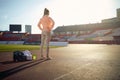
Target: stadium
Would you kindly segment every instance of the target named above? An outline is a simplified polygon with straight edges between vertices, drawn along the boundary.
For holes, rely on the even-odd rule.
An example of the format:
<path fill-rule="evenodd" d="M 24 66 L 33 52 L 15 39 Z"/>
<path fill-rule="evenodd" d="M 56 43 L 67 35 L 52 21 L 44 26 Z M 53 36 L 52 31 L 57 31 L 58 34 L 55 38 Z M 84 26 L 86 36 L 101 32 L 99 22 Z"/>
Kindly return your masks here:
<path fill-rule="evenodd" d="M 102 43 L 109 44 L 120 44 L 120 9 L 117 9 L 117 17 L 113 18 L 107 19 L 102 20 L 101 23 L 86 24 L 76 25 L 61 26 L 57 27 L 54 31 L 54 37 L 55 35 L 54 39 L 56 40 L 63 41 L 68 41 L 70 43 L 100 43 L 104 44 Z"/>
<path fill-rule="evenodd" d="M 78 43 L 79 45 L 79 43 L 83 44 L 85 43 L 90 44 L 88 43 L 97 44 L 120 44 L 120 9 L 115 10 L 117 11 L 117 16 L 113 18 L 107 19 L 102 20 L 101 23 L 82 24 L 78 25 L 74 25 L 58 26 L 55 30 L 54 28 L 53 33 L 51 41 L 64 42 L 74 43 Z M 19 32 L 21 31 L 21 25 L 10 25 L 10 29 L 9 30 L 11 31 L 0 31 L 0 44 L 40 44 L 40 34 L 31 34 L 31 26 L 29 25 L 27 25 L 25 26 L 29 28 L 26 28 L 26 32 L 24 33 Z M 14 33 L 14 31 L 18 31 L 18 33 Z"/>

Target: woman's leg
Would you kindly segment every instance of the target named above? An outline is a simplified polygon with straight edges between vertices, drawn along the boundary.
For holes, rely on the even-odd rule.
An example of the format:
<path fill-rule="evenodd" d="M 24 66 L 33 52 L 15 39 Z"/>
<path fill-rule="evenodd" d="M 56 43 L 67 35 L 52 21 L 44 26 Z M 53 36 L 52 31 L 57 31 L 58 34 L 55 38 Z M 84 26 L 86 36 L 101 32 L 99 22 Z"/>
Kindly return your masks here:
<path fill-rule="evenodd" d="M 41 41 L 40 50 L 40 57 L 43 57 L 43 55 L 44 43 L 45 37 L 43 33 L 42 33 L 41 37 Z"/>

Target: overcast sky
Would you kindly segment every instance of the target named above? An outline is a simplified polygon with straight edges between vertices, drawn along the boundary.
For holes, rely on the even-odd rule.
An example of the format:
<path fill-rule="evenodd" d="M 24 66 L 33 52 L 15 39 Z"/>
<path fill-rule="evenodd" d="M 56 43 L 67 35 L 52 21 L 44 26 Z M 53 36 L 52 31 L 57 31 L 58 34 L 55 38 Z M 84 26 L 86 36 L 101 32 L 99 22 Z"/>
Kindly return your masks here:
<path fill-rule="evenodd" d="M 41 33 L 37 26 L 37 24 L 40 18 L 42 17 L 44 8 L 48 8 L 50 11 L 50 16 L 54 19 L 55 23 L 55 25 L 54 29 L 59 26 L 66 25 L 85 24 L 90 23 L 94 23 L 101 22 L 102 18 L 103 19 L 109 18 L 116 17 L 116 9 L 119 8 L 120 8 L 120 0 L 0 0 L 0 30 L 9 30 L 9 24 L 21 24 L 23 29 L 22 32 L 24 32 L 24 25 L 29 24 L 27 25 L 32 25 L 32 33 Z"/>

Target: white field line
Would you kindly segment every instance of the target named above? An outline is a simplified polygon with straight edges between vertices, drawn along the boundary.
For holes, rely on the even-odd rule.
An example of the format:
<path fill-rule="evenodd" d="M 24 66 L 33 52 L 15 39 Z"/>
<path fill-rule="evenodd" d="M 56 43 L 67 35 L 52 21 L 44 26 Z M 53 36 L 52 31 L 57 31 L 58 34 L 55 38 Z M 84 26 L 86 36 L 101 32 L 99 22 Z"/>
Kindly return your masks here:
<path fill-rule="evenodd" d="M 92 64 L 91 63 L 87 63 L 89 64 L 86 64 L 75 69 L 69 72 L 58 77 L 53 80 L 58 80 L 66 76 L 67 76 L 72 73 L 80 69 L 86 67 L 84 66 L 88 66 Z"/>

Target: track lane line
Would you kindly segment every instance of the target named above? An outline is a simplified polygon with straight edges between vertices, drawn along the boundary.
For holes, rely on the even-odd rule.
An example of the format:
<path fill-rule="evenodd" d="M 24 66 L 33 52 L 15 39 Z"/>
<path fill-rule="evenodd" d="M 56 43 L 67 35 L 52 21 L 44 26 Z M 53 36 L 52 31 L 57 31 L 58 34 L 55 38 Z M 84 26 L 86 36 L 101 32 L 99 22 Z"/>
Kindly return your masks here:
<path fill-rule="evenodd" d="M 66 76 L 67 76 L 72 73 L 86 66 L 88 66 L 92 64 L 93 63 L 88 63 L 75 69 L 71 71 L 60 76 L 54 79 L 54 80 L 58 80 Z"/>

